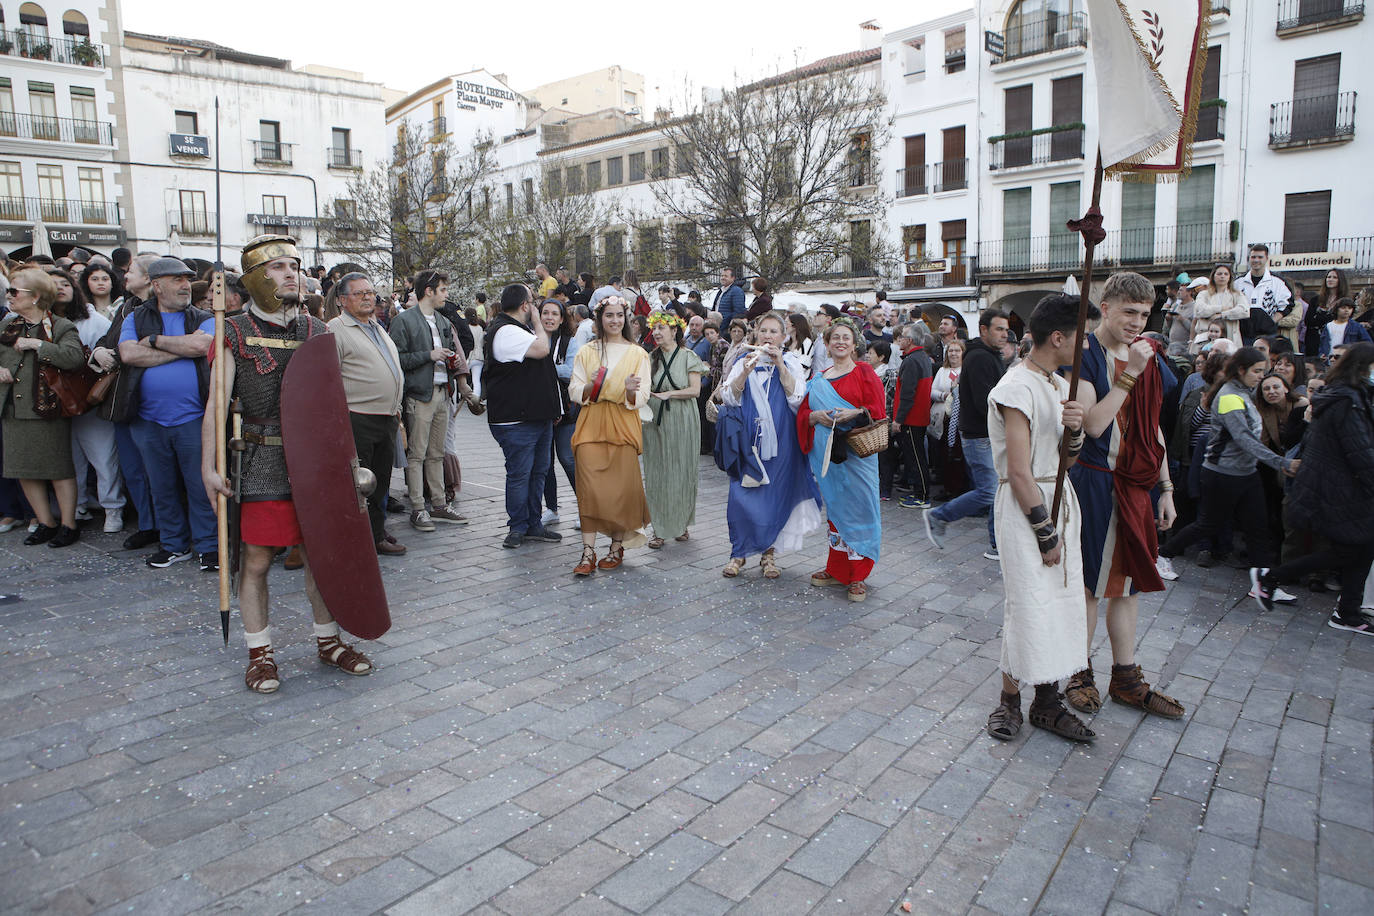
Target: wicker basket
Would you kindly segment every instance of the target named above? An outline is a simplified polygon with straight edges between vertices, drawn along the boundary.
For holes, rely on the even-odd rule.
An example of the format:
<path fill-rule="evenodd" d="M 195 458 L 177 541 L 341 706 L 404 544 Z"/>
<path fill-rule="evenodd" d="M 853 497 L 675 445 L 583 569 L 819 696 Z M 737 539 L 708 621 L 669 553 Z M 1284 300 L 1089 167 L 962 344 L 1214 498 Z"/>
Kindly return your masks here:
<path fill-rule="evenodd" d="M 879 420 L 868 425 L 850 431 L 847 436 L 847 445 L 858 457 L 869 457 L 877 454 L 887 449 L 889 444 L 889 422 L 885 420 Z"/>
<path fill-rule="evenodd" d="M 719 406 L 714 393 L 707 401 L 705 408 L 705 417 L 708 422 L 714 424 L 718 421 L 719 411 Z"/>

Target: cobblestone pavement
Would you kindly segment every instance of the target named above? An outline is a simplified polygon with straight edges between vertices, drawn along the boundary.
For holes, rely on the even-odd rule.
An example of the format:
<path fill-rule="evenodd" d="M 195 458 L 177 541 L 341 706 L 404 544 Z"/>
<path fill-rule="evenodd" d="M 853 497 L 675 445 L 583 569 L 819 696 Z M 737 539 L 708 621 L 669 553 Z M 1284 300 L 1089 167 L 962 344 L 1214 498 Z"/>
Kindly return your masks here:
<path fill-rule="evenodd" d="M 1374 776 L 1371 772 L 1374 642 L 1324 627 L 1331 597 L 1302 595 L 1303 606 L 1263 614 L 1247 600 L 1242 572 L 1181 565 L 1182 579 L 1143 604 L 1139 656 L 1149 675 L 1189 706 L 1183 721 L 1155 720 L 1110 703 L 1093 720 L 1098 743 L 1080 748 L 1027 726 L 1019 740 L 1000 745 L 981 730 L 997 695 L 1001 584 L 995 564 L 982 558 L 983 523 L 959 522 L 945 552 L 927 547 L 916 512 L 885 504 L 885 551 L 865 605 L 807 584 L 825 549 L 818 536 L 769 583 L 754 564 L 736 581 L 722 579 L 724 478 L 703 458 L 699 521 L 689 543 L 631 552 L 623 569 L 575 582 L 576 535 L 565 515 L 565 543 L 503 550 L 500 455 L 480 421 L 465 417 L 464 508 L 474 524 L 426 535 L 390 520 L 410 554 L 383 562 L 396 626 L 368 650 L 380 669 L 370 678 L 348 678 L 315 662 L 299 573 L 271 572 L 282 690 L 267 698 L 244 690 L 241 626 L 221 649 L 213 579 L 186 564 L 155 572 L 99 532 L 64 552 L 22 547 L 18 532 L 0 540 L 0 591 L 22 596 L 0 606 L 5 710 L 0 727 L 0 911 L 50 914 L 325 911 L 335 913 L 888 913 L 964 913 L 1374 912 Z"/>

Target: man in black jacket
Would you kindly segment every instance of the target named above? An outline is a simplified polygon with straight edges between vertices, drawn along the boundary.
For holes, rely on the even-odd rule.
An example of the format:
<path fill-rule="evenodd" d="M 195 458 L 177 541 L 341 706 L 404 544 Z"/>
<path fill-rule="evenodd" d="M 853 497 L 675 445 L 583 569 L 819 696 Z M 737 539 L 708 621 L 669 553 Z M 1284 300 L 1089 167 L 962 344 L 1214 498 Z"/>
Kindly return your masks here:
<path fill-rule="evenodd" d="M 924 512 L 927 536 L 937 548 L 943 549 L 943 539 L 947 525 L 952 521 L 987 511 L 990 549 L 983 555 L 990 559 L 998 559 L 991 509 L 999 480 L 993 464 L 988 434 L 987 397 L 1005 372 L 1001 349 L 1007 339 L 1009 325 L 1006 312 L 990 307 L 981 313 L 979 319 L 979 337 L 968 344 L 959 378 L 958 425 L 964 456 L 972 486 L 970 491 L 939 507 Z"/>

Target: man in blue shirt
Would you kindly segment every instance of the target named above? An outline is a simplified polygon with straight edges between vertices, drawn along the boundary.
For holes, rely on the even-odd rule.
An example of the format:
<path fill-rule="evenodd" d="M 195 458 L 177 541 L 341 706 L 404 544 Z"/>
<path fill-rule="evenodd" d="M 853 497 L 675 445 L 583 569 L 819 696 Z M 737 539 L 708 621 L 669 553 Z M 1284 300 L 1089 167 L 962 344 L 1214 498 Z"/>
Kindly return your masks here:
<path fill-rule="evenodd" d="M 153 296 L 125 318 L 119 337 L 119 355 L 126 371 L 132 373 L 130 398 L 137 411 L 130 428 L 145 465 L 161 538 L 161 549 L 146 560 L 149 567 L 162 568 L 192 558 L 192 547 L 199 554 L 202 571 L 217 570 L 217 520 L 200 480 L 201 444 L 200 427 L 208 394 L 209 372 L 207 355 L 213 344 L 214 320 L 210 313 L 191 307 L 191 278 L 195 273 L 177 258 L 166 257 L 155 260 L 148 268 Z"/>

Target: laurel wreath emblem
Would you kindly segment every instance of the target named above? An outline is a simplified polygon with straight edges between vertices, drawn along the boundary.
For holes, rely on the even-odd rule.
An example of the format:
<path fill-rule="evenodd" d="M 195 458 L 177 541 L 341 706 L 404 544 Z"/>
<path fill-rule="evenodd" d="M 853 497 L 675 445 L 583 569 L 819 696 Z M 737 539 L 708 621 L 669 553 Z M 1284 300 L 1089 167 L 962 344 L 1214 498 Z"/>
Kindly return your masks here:
<path fill-rule="evenodd" d="M 1147 30 L 1150 37 L 1151 49 L 1153 63 L 1159 65 L 1164 51 L 1164 29 L 1156 12 L 1149 10 L 1142 10 L 1142 17 L 1147 26 Z"/>

